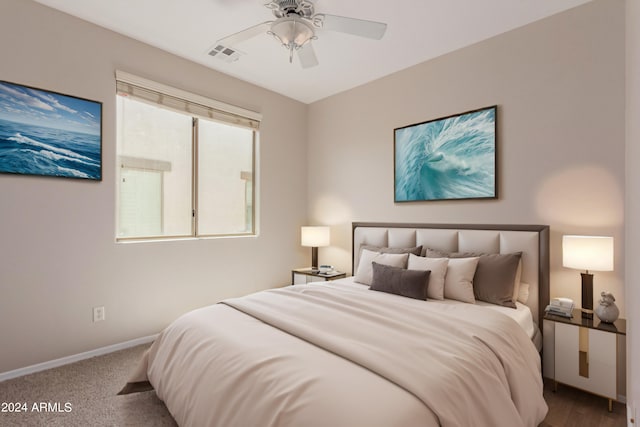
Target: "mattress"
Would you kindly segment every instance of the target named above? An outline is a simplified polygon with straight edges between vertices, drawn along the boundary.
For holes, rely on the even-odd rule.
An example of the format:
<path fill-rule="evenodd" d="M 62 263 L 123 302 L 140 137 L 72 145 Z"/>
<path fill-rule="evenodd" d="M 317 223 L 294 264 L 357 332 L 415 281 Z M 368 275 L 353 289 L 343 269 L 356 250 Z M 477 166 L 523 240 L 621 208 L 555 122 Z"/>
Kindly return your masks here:
<path fill-rule="evenodd" d="M 535 326 L 530 308 L 526 305 L 516 301 L 516 309 L 497 305 L 481 301 L 476 301 L 475 305 L 481 307 L 501 313 L 513 319 L 525 332 L 529 338 L 533 340 L 538 334 L 538 328 Z M 369 285 L 364 285 L 354 281 L 354 276 L 332 281 L 333 284 L 349 286 L 362 289 L 368 289 Z M 440 304 L 460 305 L 468 303 L 448 299 L 442 300 L 437 300 L 429 299 L 427 303 Z"/>

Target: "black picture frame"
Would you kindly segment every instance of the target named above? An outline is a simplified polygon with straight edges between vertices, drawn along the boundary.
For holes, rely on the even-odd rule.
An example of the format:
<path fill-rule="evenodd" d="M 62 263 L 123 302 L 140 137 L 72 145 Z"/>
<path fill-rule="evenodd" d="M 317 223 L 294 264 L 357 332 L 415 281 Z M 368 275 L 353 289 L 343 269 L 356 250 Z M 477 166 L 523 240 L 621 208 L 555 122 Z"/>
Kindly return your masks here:
<path fill-rule="evenodd" d="M 498 198 L 497 183 L 497 117 L 498 109 L 495 105 L 405 126 L 394 129 L 394 203 L 445 200 L 493 199 Z"/>

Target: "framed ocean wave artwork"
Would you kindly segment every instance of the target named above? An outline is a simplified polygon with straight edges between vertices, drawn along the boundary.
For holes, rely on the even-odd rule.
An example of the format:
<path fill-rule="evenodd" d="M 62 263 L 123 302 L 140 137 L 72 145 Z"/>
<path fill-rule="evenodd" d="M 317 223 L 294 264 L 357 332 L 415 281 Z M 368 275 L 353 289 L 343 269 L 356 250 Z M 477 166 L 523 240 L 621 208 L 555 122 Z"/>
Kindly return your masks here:
<path fill-rule="evenodd" d="M 100 181 L 102 177 L 102 103 L 4 81 L 0 81 L 0 172 L 4 173 L 74 178 Z"/>
<path fill-rule="evenodd" d="M 443 200 L 491 199 L 497 198 L 496 122 L 497 106 L 492 106 L 394 129 L 394 202 L 404 202 Z"/>

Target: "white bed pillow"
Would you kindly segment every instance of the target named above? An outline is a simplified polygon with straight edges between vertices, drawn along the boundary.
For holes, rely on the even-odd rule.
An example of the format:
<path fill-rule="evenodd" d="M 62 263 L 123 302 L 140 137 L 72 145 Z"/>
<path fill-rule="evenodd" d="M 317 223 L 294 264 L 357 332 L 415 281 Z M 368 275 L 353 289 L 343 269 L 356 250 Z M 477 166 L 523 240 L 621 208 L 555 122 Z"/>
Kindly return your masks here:
<path fill-rule="evenodd" d="M 463 258 L 478 257 L 479 261 L 476 269 L 476 273 L 473 279 L 474 295 L 474 299 L 508 307 L 515 309 L 516 307 L 515 303 L 519 294 L 519 288 L 522 271 L 522 252 L 518 252 L 502 254 L 491 253 L 457 252 L 447 253 L 437 250 L 427 248 L 427 257 L 436 257 Z"/>
<path fill-rule="evenodd" d="M 430 299 L 444 300 L 445 277 L 447 272 L 448 258 L 427 258 L 410 254 L 408 261 L 408 269 L 413 270 L 431 270 L 428 283 L 427 296 Z"/>
<path fill-rule="evenodd" d="M 470 258 L 450 258 L 448 263 L 444 289 L 444 298 L 457 300 L 468 303 L 475 303 L 473 284 L 473 280 L 479 259 L 477 256 Z"/>
<path fill-rule="evenodd" d="M 406 268 L 409 253 L 397 254 L 383 253 L 367 250 L 369 249 L 362 249 L 357 271 L 354 280 L 359 283 L 371 285 L 373 274 L 372 264 L 374 261 L 379 264 L 402 268 Z"/>

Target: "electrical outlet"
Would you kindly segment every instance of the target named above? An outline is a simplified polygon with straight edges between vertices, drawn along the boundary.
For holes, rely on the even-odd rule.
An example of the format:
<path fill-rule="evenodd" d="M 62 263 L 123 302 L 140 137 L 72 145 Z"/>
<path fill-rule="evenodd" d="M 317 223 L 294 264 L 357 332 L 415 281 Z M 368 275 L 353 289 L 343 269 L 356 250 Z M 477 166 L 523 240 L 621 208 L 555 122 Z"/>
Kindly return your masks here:
<path fill-rule="evenodd" d="M 105 307 L 103 306 L 99 306 L 101 307 L 94 307 L 93 310 L 93 322 L 97 322 L 104 321 L 106 318 L 105 311 Z"/>

